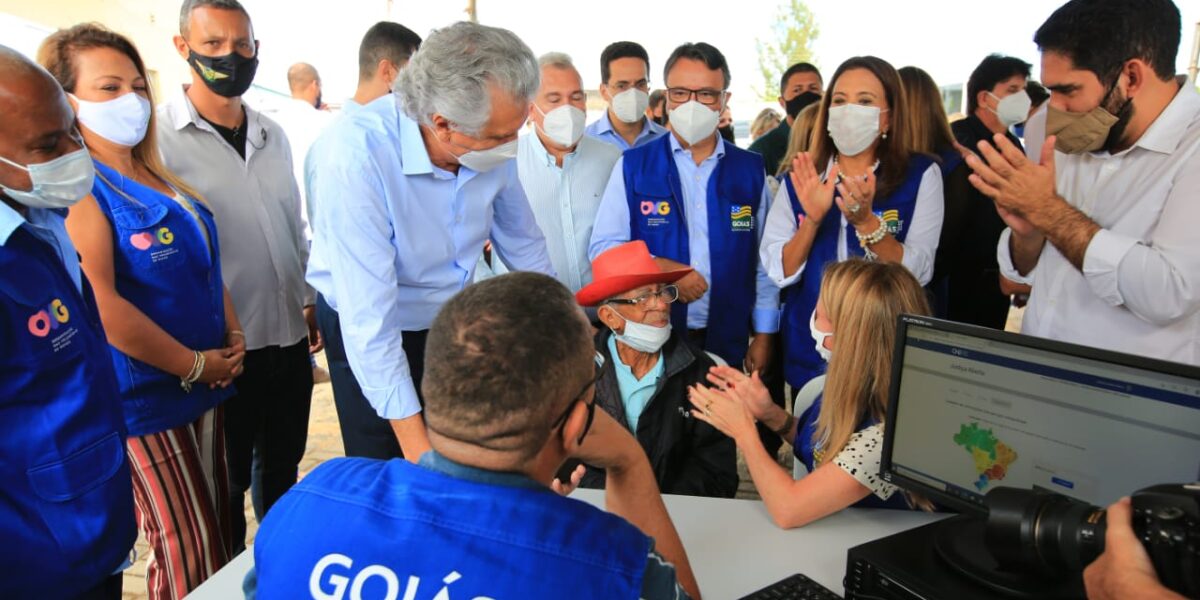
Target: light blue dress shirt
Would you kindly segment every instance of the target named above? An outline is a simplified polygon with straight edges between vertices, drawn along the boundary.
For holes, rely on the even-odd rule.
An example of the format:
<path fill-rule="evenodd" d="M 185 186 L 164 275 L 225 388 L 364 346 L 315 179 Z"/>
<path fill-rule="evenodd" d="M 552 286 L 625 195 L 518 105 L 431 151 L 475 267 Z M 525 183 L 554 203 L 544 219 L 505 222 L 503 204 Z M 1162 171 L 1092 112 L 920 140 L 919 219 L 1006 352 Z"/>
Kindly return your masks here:
<path fill-rule="evenodd" d="M 561 168 L 557 166 L 555 158 L 546 150 L 540 137 L 534 132 L 523 136 L 519 140 L 517 162 L 520 180 L 537 222 L 546 239 L 548 253 L 559 280 L 574 293 L 592 281 L 588 250 L 594 219 L 613 166 L 622 153 L 614 147 L 584 135 L 573 152 L 565 156 Z"/>
<path fill-rule="evenodd" d="M 658 382 L 664 371 L 664 362 L 661 351 L 658 354 L 658 359 L 653 367 L 640 380 L 633 374 L 632 369 L 621 361 L 617 349 L 615 336 L 609 336 L 607 344 L 609 356 L 614 366 L 622 401 L 630 429 L 636 437 L 639 419 L 641 415 L 656 391 Z"/>
<path fill-rule="evenodd" d="M 629 145 L 621 135 L 613 129 L 610 119 L 610 114 L 607 109 L 601 118 L 586 127 L 586 135 L 615 146 L 622 151 L 648 143 L 668 133 L 669 130 L 647 118 L 643 117 L 644 127 L 635 139 L 633 146 Z"/>
<path fill-rule="evenodd" d="M 714 153 L 696 166 L 690 150 L 681 147 L 676 137 L 671 135 L 670 145 L 677 170 L 680 176 L 683 209 L 688 230 L 690 264 L 707 282 L 712 283 L 710 247 L 708 234 L 707 197 L 708 182 L 718 163 L 725 155 L 725 141 L 719 138 Z M 621 158 L 615 164 L 597 214 L 588 254 L 593 260 L 603 251 L 631 240 L 629 211 Z M 753 314 L 754 330 L 759 333 L 776 333 L 779 328 L 779 288 L 772 282 L 760 261 L 757 261 L 756 302 Z M 709 318 L 709 292 L 688 305 L 688 329 L 706 329 Z M 761 243 L 763 231 L 762 225 L 770 198 L 769 188 L 764 183 L 756 232 Z M 687 215 L 700 215 L 700 218 L 688 218 Z"/>
<path fill-rule="evenodd" d="M 544 241 L 519 182 L 514 160 L 483 174 L 462 166 L 456 175 L 432 165 L 417 123 L 399 111 L 395 95 L 387 95 L 338 120 L 314 143 L 306 163 L 306 184 L 314 203 L 314 237 L 307 278 L 339 314 L 347 357 L 365 396 L 383 419 L 402 419 L 421 411 L 402 343 L 402 332 L 427 330 L 443 303 L 470 283 L 485 242 L 490 238 L 497 253 L 513 268 L 554 275 Z"/>
<path fill-rule="evenodd" d="M 30 232 L 43 241 L 51 245 L 57 252 L 78 291 L 82 292 L 81 270 L 77 252 L 65 228 L 66 209 L 28 208 L 26 216 L 22 217 L 18 212 L 4 202 L 0 200 L 0 246 L 5 245 L 13 233 L 22 225 L 28 225 Z"/>

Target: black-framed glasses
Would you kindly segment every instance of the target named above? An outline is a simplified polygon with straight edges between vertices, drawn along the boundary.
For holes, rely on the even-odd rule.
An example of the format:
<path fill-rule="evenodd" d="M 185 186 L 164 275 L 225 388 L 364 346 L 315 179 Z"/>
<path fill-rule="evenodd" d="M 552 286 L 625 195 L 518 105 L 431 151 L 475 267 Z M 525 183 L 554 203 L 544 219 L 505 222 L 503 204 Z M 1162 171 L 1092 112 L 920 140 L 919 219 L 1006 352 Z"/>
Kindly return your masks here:
<path fill-rule="evenodd" d="M 665 304 L 670 304 L 674 302 L 678 299 L 679 294 L 677 286 L 672 284 L 664 286 L 659 290 L 628 299 L 620 298 L 613 298 L 606 301 L 607 303 L 624 304 L 639 307 L 652 298 L 656 298 Z"/>
<path fill-rule="evenodd" d="M 587 391 L 597 383 L 603 374 L 603 368 L 606 361 L 604 355 L 597 350 L 594 357 L 595 371 L 594 377 L 590 379 L 580 392 L 569 402 L 565 410 L 551 425 L 552 430 L 564 424 L 577 402 L 583 401 Z M 596 402 L 594 396 L 591 402 L 586 402 L 588 410 L 586 422 L 578 438 L 578 443 L 582 444 L 593 422 L 596 408 Z"/>
<path fill-rule="evenodd" d="M 718 103 L 721 99 L 724 91 L 708 88 L 694 89 L 679 87 L 667 88 L 667 96 L 670 101 L 677 104 L 685 103 L 693 97 L 702 104 L 707 105 L 713 105 Z"/>

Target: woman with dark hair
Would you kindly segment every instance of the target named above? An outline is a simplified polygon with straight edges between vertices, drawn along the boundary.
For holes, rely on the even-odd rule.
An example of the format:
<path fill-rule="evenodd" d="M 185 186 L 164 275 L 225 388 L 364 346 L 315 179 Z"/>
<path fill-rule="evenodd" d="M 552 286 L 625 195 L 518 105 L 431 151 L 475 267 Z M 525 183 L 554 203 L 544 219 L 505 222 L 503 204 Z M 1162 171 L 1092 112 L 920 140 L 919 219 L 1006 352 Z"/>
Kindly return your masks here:
<path fill-rule="evenodd" d="M 916 66 L 906 66 L 898 70 L 914 118 L 909 120 L 915 150 L 936 157 L 943 175 L 944 217 L 935 257 L 933 278 L 927 287 L 933 295 L 933 315 L 945 319 L 948 315 L 949 273 L 960 255 L 963 230 L 969 225 L 969 203 L 973 190 L 968 179 L 971 171 L 966 165 L 956 145 L 942 101 L 940 89 L 928 73 Z"/>
<path fill-rule="evenodd" d="M 794 390 L 825 371 L 825 363 L 807 336 L 809 322 L 816 305 L 822 273 L 827 264 L 857 256 L 904 265 L 924 285 L 930 281 L 943 217 L 942 176 L 935 159 L 918 151 L 912 139 L 911 114 L 897 71 L 886 61 L 871 56 L 851 58 L 838 67 L 821 102 L 809 151 L 795 156 L 792 168 L 769 211 L 759 255 L 771 278 L 783 291 L 784 374 Z"/>
<path fill-rule="evenodd" d="M 94 161 L 96 176 L 91 195 L 70 209 L 65 226 L 82 257 L 82 269 L 92 282 L 118 380 L 128 435 L 125 446 L 132 474 L 136 517 L 151 549 L 146 569 L 150 599 L 180 599 L 229 561 L 229 508 L 221 403 L 233 393 L 230 383 L 242 370 L 245 339 L 221 275 L 217 233 L 212 214 L 193 189 L 163 166 L 156 143 L 153 100 L 142 60 L 129 40 L 97 24 L 82 24 L 50 35 L 39 50 L 38 61 L 61 83 L 75 109 L 79 128 Z"/>

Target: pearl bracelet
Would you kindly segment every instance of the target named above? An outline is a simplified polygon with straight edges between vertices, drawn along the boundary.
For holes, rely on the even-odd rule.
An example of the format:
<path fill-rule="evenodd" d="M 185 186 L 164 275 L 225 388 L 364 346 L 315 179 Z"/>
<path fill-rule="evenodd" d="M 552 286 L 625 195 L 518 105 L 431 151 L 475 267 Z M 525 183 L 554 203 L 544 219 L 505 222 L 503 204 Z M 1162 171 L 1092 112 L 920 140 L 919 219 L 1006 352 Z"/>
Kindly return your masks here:
<path fill-rule="evenodd" d="M 866 256 L 869 260 L 873 260 L 878 257 L 869 247 L 882 241 L 889 232 L 885 223 L 880 218 L 878 228 L 870 234 L 864 235 L 855 231 L 860 245 L 863 249 Z"/>

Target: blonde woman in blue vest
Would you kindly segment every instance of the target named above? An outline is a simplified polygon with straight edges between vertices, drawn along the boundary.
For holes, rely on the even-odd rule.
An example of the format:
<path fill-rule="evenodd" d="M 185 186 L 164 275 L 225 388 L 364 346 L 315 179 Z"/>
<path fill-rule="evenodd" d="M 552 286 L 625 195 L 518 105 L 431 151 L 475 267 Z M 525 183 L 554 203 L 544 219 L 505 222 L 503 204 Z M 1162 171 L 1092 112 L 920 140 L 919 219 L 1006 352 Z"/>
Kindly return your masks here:
<path fill-rule="evenodd" d="M 128 436 L 124 441 L 132 477 L 137 521 L 151 548 L 145 576 L 151 600 L 182 598 L 225 564 L 230 555 L 228 498 L 222 403 L 233 394 L 232 379 L 241 373 L 245 349 L 244 336 L 222 278 L 217 230 L 212 213 L 188 185 L 163 166 L 156 141 L 152 98 L 145 66 L 130 40 L 93 22 L 52 33 L 39 50 L 39 60 L 68 93 L 97 174 L 90 195 L 71 208 L 65 225 L 82 258 L 81 267 L 93 285 L 120 392 Z"/>
<path fill-rule="evenodd" d="M 825 364 L 807 339 L 808 323 L 814 311 L 823 271 L 826 265 L 853 257 L 903 264 L 923 286 L 930 281 L 943 218 L 942 172 L 933 157 L 916 152 L 911 136 L 910 113 L 897 71 L 883 59 L 867 56 L 848 59 L 836 71 L 822 100 L 808 152 L 795 155 L 790 172 L 769 210 L 759 256 L 770 277 L 781 289 L 784 306 L 781 325 L 785 378 L 795 391 L 825 371 Z"/>
<path fill-rule="evenodd" d="M 897 318 L 901 314 L 929 314 L 929 305 L 923 289 L 906 269 L 897 264 L 852 259 L 831 265 L 824 270 L 819 301 L 805 337 L 808 345 L 830 359 L 828 373 L 813 380 L 798 395 L 799 416 L 794 416 L 774 404 L 756 372 L 748 377 L 739 370 L 714 366 L 708 378 L 717 387 L 693 386 L 689 389 L 694 416 L 733 438 L 744 456 L 750 475 L 774 522 L 781 528 L 799 527 L 851 506 L 867 508 L 932 508 L 926 500 L 905 494 L 878 476 Z M 766 451 L 756 429 L 756 422 L 766 425 L 793 447 L 796 459 L 809 473 L 796 480 Z"/>

